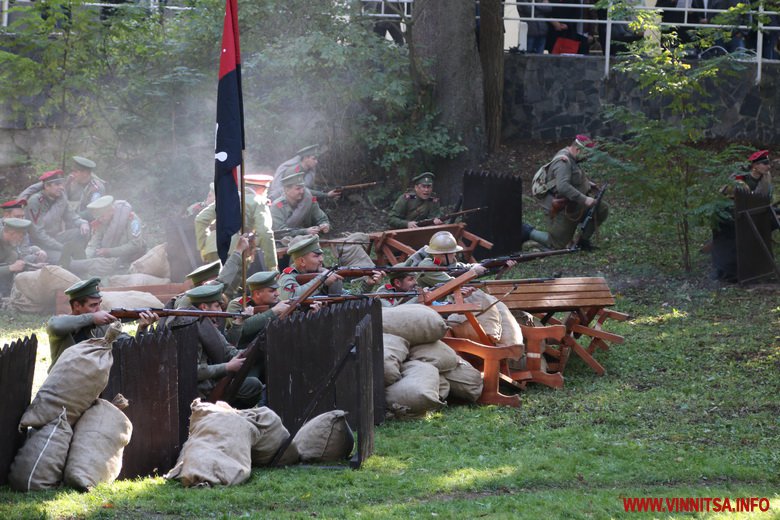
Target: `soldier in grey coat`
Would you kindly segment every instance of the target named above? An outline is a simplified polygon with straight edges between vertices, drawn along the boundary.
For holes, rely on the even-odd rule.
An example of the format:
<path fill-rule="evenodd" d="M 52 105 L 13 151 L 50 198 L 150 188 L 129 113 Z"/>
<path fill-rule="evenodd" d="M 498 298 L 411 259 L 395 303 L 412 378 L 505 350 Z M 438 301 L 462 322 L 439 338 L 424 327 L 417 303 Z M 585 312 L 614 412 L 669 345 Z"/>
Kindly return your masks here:
<path fill-rule="evenodd" d="M 320 207 L 315 196 L 305 187 L 303 175 L 299 173 L 289 172 L 282 180 L 284 194 L 272 202 L 271 213 L 273 224 L 273 231 L 276 236 L 317 235 L 330 232 L 330 224 L 327 216 Z"/>

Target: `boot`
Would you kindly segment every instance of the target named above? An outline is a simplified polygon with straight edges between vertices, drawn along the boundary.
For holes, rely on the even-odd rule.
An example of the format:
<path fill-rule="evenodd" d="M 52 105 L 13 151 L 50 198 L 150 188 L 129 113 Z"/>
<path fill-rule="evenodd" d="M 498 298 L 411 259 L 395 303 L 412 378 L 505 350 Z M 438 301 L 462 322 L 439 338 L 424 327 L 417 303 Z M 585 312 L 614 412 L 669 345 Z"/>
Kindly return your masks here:
<path fill-rule="evenodd" d="M 522 223 L 521 229 L 520 240 L 520 246 L 522 246 L 525 242 L 529 240 L 531 235 L 535 228 L 527 223 Z"/>

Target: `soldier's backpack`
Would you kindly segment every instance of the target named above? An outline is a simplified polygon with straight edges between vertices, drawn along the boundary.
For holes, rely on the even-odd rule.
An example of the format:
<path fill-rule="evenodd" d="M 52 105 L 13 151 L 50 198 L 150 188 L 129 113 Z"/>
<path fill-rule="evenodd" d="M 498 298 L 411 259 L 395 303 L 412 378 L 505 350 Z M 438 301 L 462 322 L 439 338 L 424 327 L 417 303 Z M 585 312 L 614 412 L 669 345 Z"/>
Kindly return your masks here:
<path fill-rule="evenodd" d="M 549 167 L 555 159 L 552 160 L 539 168 L 532 178 L 531 189 L 532 195 L 537 198 L 540 199 L 544 198 L 547 193 L 555 184 L 555 179 L 548 180 L 548 169 Z"/>

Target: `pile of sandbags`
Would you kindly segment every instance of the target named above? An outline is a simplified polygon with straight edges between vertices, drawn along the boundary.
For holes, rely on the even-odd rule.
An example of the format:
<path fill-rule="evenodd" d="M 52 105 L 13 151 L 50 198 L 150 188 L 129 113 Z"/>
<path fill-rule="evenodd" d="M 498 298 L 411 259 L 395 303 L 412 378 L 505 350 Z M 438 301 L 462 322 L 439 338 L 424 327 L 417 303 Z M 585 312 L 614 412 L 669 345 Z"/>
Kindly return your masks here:
<path fill-rule="evenodd" d="M 158 309 L 163 308 L 163 304 L 157 297 L 150 293 L 138 291 L 106 291 L 102 293 L 101 310 L 109 311 L 116 308 L 136 309 L 153 308 Z"/>
<path fill-rule="evenodd" d="M 170 283 L 170 279 L 166 277 L 161 277 L 140 273 L 134 274 L 126 274 L 109 276 L 102 279 L 102 285 L 106 287 L 114 288 L 153 285 L 161 285 Z"/>
<path fill-rule="evenodd" d="M 45 313 L 53 310 L 55 306 L 56 295 L 79 281 L 79 277 L 59 266 L 47 265 L 38 270 L 19 273 L 15 276 L 9 299 L 9 304 L 12 309 L 22 313 Z"/>
<path fill-rule="evenodd" d="M 440 315 L 428 306 L 411 304 L 383 309 L 383 325 L 385 392 L 388 414 L 397 418 L 420 416 L 443 407 L 449 395 L 469 401 L 476 401 L 482 393 L 482 378 L 481 373 L 459 357 L 442 339 L 448 330 L 448 326 Z"/>
<path fill-rule="evenodd" d="M 269 465 L 289 437 L 289 433 L 276 413 L 267 407 L 261 407 L 245 410 L 236 410 L 225 402 L 209 403 L 196 398 L 191 405 L 192 414 L 190 420 L 189 436 L 183 447 L 176 464 L 163 478 L 178 479 L 185 487 L 198 486 L 235 485 L 245 482 L 249 477 L 253 466 Z M 335 410 L 320 415 L 307 422 L 296 435 L 278 461 L 278 465 L 289 465 L 301 462 L 329 462 L 341 460 L 349 456 L 354 448 L 354 437 L 345 418 L 347 412 Z"/>
<path fill-rule="evenodd" d="M 20 430 L 28 429 L 28 437 L 12 463 L 9 481 L 14 489 L 28 491 L 56 487 L 64 480 L 79 488 L 89 488 L 101 482 L 109 482 L 115 479 L 121 469 L 122 451 L 130 438 L 132 428 L 124 414 L 112 404 L 97 398 L 106 387 L 113 362 L 112 346 L 122 327 L 117 323 L 110 327 L 104 338 L 90 339 L 66 349 L 54 366 L 20 421 Z"/>
<path fill-rule="evenodd" d="M 128 272 L 132 274 L 137 273 L 151 275 L 156 277 L 170 279 L 170 267 L 167 256 L 166 244 L 164 243 L 150 249 L 145 255 L 131 263 Z"/>

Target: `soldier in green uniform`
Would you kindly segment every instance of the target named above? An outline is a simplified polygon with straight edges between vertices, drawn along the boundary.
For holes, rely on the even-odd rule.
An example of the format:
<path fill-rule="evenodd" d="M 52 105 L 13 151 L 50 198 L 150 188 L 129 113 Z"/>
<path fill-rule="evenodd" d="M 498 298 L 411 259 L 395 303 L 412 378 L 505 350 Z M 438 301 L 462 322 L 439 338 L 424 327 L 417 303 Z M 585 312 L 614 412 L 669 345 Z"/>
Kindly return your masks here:
<path fill-rule="evenodd" d="M 198 368 L 197 372 L 198 390 L 201 398 L 207 399 L 221 378 L 228 374 L 237 372 L 244 364 L 246 358 L 238 358 L 239 350 L 229 343 L 219 331 L 215 320 L 206 317 L 186 316 L 177 316 L 167 325 L 173 329 L 190 326 L 195 327 L 198 344 Z M 186 309 L 209 311 L 222 311 L 222 283 L 193 288 L 185 293 L 191 304 Z M 248 376 L 242 384 L 234 400 L 228 403 L 237 408 L 251 408 L 259 402 L 264 386 L 258 377 Z"/>
<path fill-rule="evenodd" d="M 401 293 L 417 291 L 417 279 L 415 273 L 403 272 L 392 272 L 388 274 L 388 283 L 379 286 L 374 292 L 390 293 L 395 292 Z M 380 300 L 382 307 L 394 307 L 402 304 L 413 303 L 418 303 L 417 298 L 405 296 L 397 298 L 381 298 Z M 400 267 L 405 264 L 399 264 Z"/>
<path fill-rule="evenodd" d="M 338 199 L 341 195 L 340 190 L 332 190 L 328 192 L 319 191 L 314 188 L 316 175 L 316 167 L 318 163 L 318 157 L 322 152 L 320 145 L 316 144 L 305 147 L 297 152 L 295 156 L 281 164 L 274 173 L 274 177 L 269 190 L 269 200 L 275 200 L 283 195 L 283 177 L 295 173 L 303 174 L 305 187 L 316 197 L 323 199 L 327 198 Z"/>
<path fill-rule="evenodd" d="M 65 290 L 70 302 L 71 314 L 54 316 L 48 322 L 46 328 L 49 338 L 51 357 L 50 370 L 65 349 L 88 339 L 105 335 L 109 325 L 117 319 L 107 311 L 100 310 L 102 298 L 99 288 L 100 278 L 93 277 L 86 280 L 80 281 Z M 158 318 L 157 314 L 142 312 L 140 318 L 136 334 L 143 334 L 152 323 L 156 322 Z"/>
<path fill-rule="evenodd" d="M 51 250 L 44 247 L 51 263 L 59 262 L 61 256 L 69 256 L 62 251 L 66 244 L 69 252 L 74 256 L 81 256 L 84 247 L 89 239 L 90 231 L 89 223 L 77 215 L 69 205 L 64 195 L 64 174 L 62 170 L 54 170 L 44 173 L 39 179 L 42 184 L 42 190 L 28 198 L 25 213 L 26 218 L 38 227 L 38 231 L 56 241 L 58 249 Z"/>
<path fill-rule="evenodd" d="M 283 195 L 272 202 L 271 213 L 273 221 L 273 229 L 277 236 L 317 235 L 321 233 L 328 233 L 330 229 L 329 219 L 320 207 L 315 196 L 304 186 L 304 177 L 301 173 L 289 172 L 281 179 L 283 187 Z"/>
<path fill-rule="evenodd" d="M 435 176 L 432 172 L 425 172 L 411 179 L 415 186 L 413 192 L 409 192 L 402 195 L 396 200 L 390 212 L 388 222 L 390 227 L 394 229 L 418 227 L 417 222 L 421 220 L 434 219 L 434 224 L 439 225 L 443 222 L 436 217 L 441 216 L 441 211 L 439 199 L 433 195 L 433 183 Z"/>
<path fill-rule="evenodd" d="M 194 218 L 204 209 L 213 203 L 215 199 L 214 183 L 212 181 L 209 185 L 209 190 L 206 198 L 202 201 L 196 202 L 187 207 L 185 211 L 184 216 Z"/>
<path fill-rule="evenodd" d="M 20 247 L 20 252 L 25 256 L 32 255 L 31 263 L 39 264 L 48 262 L 48 255 L 43 247 L 47 246 L 56 250 L 59 244 L 44 233 L 40 233 L 37 227 L 31 224 L 28 228 L 24 240 Z M 20 199 L 8 201 L 0 206 L 2 209 L 2 218 L 5 219 L 11 218 L 24 219 L 25 213 L 26 201 Z"/>
<path fill-rule="evenodd" d="M 295 278 L 299 274 L 323 272 L 323 254 L 317 235 L 308 235 L 293 238 L 287 251 L 293 264 L 283 270 L 279 282 L 281 289 L 281 297 L 285 300 L 298 297 L 313 284 L 317 283 L 317 278 L 301 286 Z M 319 295 L 342 294 L 343 278 L 339 275 L 332 272 L 315 294 Z"/>
<path fill-rule="evenodd" d="M 247 233 L 253 231 L 256 235 L 256 244 L 263 252 L 263 257 L 266 269 L 275 269 L 277 265 L 277 258 L 272 223 L 271 212 L 266 204 L 257 200 L 255 192 L 247 187 L 245 191 L 246 203 L 244 229 Z M 195 217 L 195 230 L 197 247 L 204 261 L 209 262 L 217 260 L 216 232 L 211 230 L 213 224 L 216 220 L 216 205 L 212 202 Z M 237 234 L 232 238 L 230 251 L 234 251 L 237 246 L 239 235 Z"/>
<path fill-rule="evenodd" d="M 590 195 L 595 193 L 596 185 L 589 180 L 579 165 L 589 157 L 589 150 L 596 145 L 589 137 L 579 134 L 569 146 L 557 152 L 547 170 L 547 184 L 552 186 L 543 199 L 542 205 L 549 220 L 549 232 L 538 230 L 527 224 L 523 225 L 523 242 L 529 238 L 545 246 L 557 249 L 569 247 L 573 239 L 577 226 L 589 208 L 596 204 L 596 200 Z M 609 207 L 602 199 L 596 210 L 595 218 L 582 235 L 579 246 L 586 250 L 591 249 L 590 238 L 600 224 L 607 219 Z M 560 202 L 564 207 L 559 210 L 554 209 Z"/>
<path fill-rule="evenodd" d="M 142 235 L 142 229 L 141 222 L 128 202 L 121 200 L 115 201 L 112 196 L 106 195 L 90 203 L 87 207 L 94 216 L 92 237 L 87 246 L 86 251 L 87 258 L 116 258 L 119 265 L 128 265 L 133 261 L 143 255 L 146 250 L 146 245 Z"/>
<path fill-rule="evenodd" d="M 18 273 L 24 271 L 27 262 L 35 260 L 35 257 L 31 257 L 25 258 L 20 248 L 24 241 L 27 231 L 31 225 L 30 220 L 15 218 L 7 218 L 0 221 L 0 295 L 4 296 L 9 294 L 12 286 L 14 276 Z"/>
<path fill-rule="evenodd" d="M 251 314 L 249 318 L 228 319 L 226 326 L 226 336 L 229 341 L 241 348 L 246 347 L 270 322 L 289 308 L 289 304 L 279 300 L 279 295 L 277 279 L 280 274 L 276 271 L 260 271 L 247 278 L 247 285 L 250 292 L 250 298 L 246 301 L 242 297 L 231 300 L 227 308 L 227 312 Z M 255 313 L 254 306 L 268 306 L 267 310 Z"/>
<path fill-rule="evenodd" d="M 753 153 L 748 157 L 749 167 L 749 172 L 733 174 L 730 178 L 731 184 L 726 185 L 721 188 L 721 193 L 731 198 L 735 189 L 740 188 L 747 189 L 752 193 L 770 195 L 770 201 L 772 196 L 771 167 L 768 150 L 761 150 Z"/>

